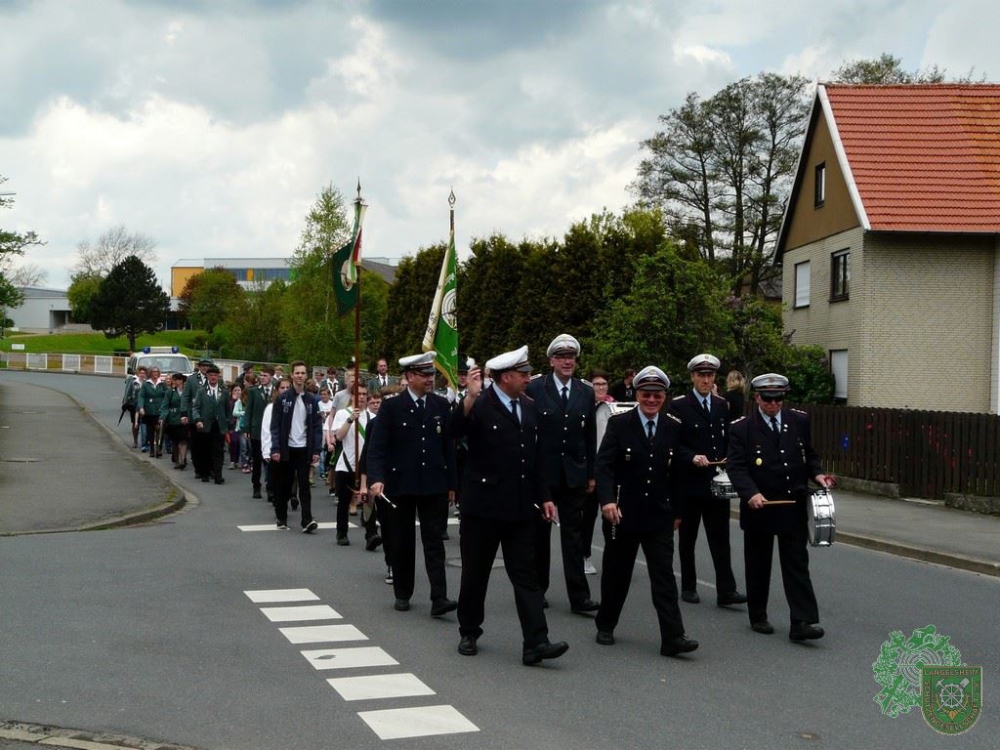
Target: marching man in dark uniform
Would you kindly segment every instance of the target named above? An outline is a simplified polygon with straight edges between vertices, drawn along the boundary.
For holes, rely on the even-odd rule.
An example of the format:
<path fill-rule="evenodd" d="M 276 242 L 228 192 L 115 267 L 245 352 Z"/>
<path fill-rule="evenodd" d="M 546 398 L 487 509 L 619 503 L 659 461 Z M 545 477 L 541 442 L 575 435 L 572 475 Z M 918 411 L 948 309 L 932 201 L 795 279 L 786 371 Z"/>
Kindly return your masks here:
<path fill-rule="evenodd" d="M 602 602 L 596 618 L 598 644 L 614 645 L 614 632 L 627 597 L 638 550 L 641 545 L 647 564 L 653 603 L 659 620 L 662 656 L 672 656 L 697 650 L 698 642 L 685 636 L 672 564 L 674 529 L 682 525 L 680 513 L 670 497 L 670 474 L 679 441 L 679 420 L 662 409 L 670 381 L 664 372 L 655 366 L 647 366 L 635 375 L 634 384 L 638 406 L 631 411 L 610 417 L 597 461 L 597 493 L 602 512 L 605 547 L 602 566 L 601 591 Z"/>
<path fill-rule="evenodd" d="M 746 603 L 746 597 L 738 591 L 732 569 L 729 537 L 730 509 L 728 499 L 715 497 L 711 489 L 717 466 L 727 460 L 727 443 L 728 405 L 724 398 L 712 394 L 715 377 L 720 365 L 719 359 L 710 354 L 700 354 L 689 361 L 688 368 L 693 386 L 691 391 L 672 400 L 668 410 L 681 421 L 680 440 L 675 465 L 675 492 L 683 501 L 685 512 L 678 536 L 678 543 L 681 573 L 681 598 L 688 603 L 698 603 L 695 549 L 700 523 L 704 522 L 705 532 L 715 569 L 718 607 Z"/>
<path fill-rule="evenodd" d="M 205 434 L 197 430 L 193 412 L 195 400 L 199 391 L 204 388 L 207 383 L 207 369 L 214 364 L 212 360 L 207 358 L 203 358 L 198 361 L 196 369 L 187 379 L 181 392 L 182 400 L 181 406 L 182 414 L 181 421 L 190 429 L 189 452 L 196 479 L 204 479 L 209 476 L 211 471 L 208 442 Z"/>
<path fill-rule="evenodd" d="M 408 388 L 396 398 L 385 400 L 378 413 L 377 427 L 369 437 L 367 449 L 367 480 L 370 495 L 375 498 L 385 494 L 390 505 L 390 522 L 387 532 L 392 564 L 396 611 L 407 611 L 414 588 L 415 521 L 418 516 L 425 563 L 431 590 L 431 616 L 440 616 L 457 609 L 457 602 L 448 599 L 443 534 L 446 526 L 449 501 L 453 500 L 456 481 L 454 442 L 447 429 L 451 409 L 446 398 L 433 393 L 436 353 L 432 351 L 399 359 Z"/>
<path fill-rule="evenodd" d="M 542 517 L 548 522 L 555 518 L 556 508 L 550 500 L 538 461 L 536 406 L 524 393 L 531 373 L 526 346 L 491 359 L 485 364 L 492 374 L 493 384 L 482 391 L 482 373 L 476 366 L 468 374 L 467 393 L 453 414 L 451 424 L 452 437 L 468 441 L 468 469 L 464 476 L 461 534 L 462 575 L 458 612 L 461 638 L 458 653 L 472 657 L 478 652 L 477 640 L 483 634 L 484 608 L 490 573 L 498 547 L 502 547 L 504 565 L 512 586 L 523 639 L 522 663 L 531 665 L 563 655 L 569 647 L 565 642 L 550 643 L 543 605 L 543 595 L 533 566 L 537 518 Z"/>
<path fill-rule="evenodd" d="M 550 493 L 558 511 L 562 555 L 566 586 L 572 612 L 582 614 L 596 611 L 600 605 L 591 599 L 589 586 L 585 576 L 582 540 L 583 522 L 583 505 L 586 494 L 594 490 L 594 469 L 596 457 L 596 402 L 592 388 L 574 375 L 580 350 L 579 341 L 567 334 L 560 334 L 549 345 L 547 351 L 553 373 L 531 381 L 526 390 L 527 395 L 534 400 L 538 415 L 538 426 L 542 471 Z M 536 549 L 536 568 L 543 595 L 548 590 L 551 552 L 551 523 L 539 519 Z"/>
<path fill-rule="evenodd" d="M 246 434 L 250 441 L 252 457 L 252 468 L 251 479 L 254 499 L 261 499 L 261 472 L 264 465 L 264 457 L 262 451 L 261 433 L 263 422 L 263 413 L 267 405 L 271 402 L 274 386 L 271 382 L 274 375 L 274 367 L 270 365 L 265 365 L 261 368 L 260 382 L 250 388 L 247 392 L 244 420 L 247 429 Z M 274 487 L 268 482 L 268 500 L 273 503 Z"/>
<path fill-rule="evenodd" d="M 782 578 L 791 618 L 790 639 L 796 641 L 821 638 L 825 632 L 815 624 L 819 621 L 818 608 L 808 569 L 806 503 L 810 494 L 806 484 L 811 479 L 823 487 L 833 486 L 834 479 L 822 472 L 818 456 L 811 443 L 808 414 L 799 410 L 782 408 L 788 386 L 788 378 L 770 372 L 751 381 L 757 407 L 749 417 L 743 417 L 731 423 L 727 473 L 740 499 L 740 525 L 744 532 L 744 550 L 749 616 L 753 631 L 769 635 L 775 631 L 768 619 L 767 608 L 774 541 L 777 537 Z"/>
<path fill-rule="evenodd" d="M 216 484 L 223 484 L 225 480 L 222 475 L 225 446 L 225 435 L 228 429 L 229 409 L 229 392 L 220 381 L 220 369 L 213 363 L 207 369 L 207 384 L 197 392 L 193 403 L 192 412 L 196 430 L 201 439 L 206 452 L 205 461 L 205 472 L 201 477 L 203 482 L 209 482 L 209 474 Z"/>

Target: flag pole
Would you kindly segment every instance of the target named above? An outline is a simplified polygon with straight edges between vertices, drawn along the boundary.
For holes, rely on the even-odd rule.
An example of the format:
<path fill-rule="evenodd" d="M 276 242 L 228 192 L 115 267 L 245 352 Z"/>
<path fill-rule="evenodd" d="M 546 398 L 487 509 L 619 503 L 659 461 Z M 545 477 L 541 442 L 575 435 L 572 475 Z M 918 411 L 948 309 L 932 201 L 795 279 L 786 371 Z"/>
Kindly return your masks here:
<path fill-rule="evenodd" d="M 360 380 L 360 347 L 361 335 L 360 319 L 362 302 L 361 287 L 361 277 L 360 268 L 356 268 L 357 276 L 356 280 L 357 290 L 357 301 L 355 308 L 354 367 L 354 392 L 352 396 L 354 409 L 358 409 L 358 391 Z M 360 491 L 360 465 L 359 444 L 360 417 L 354 424 L 355 470 L 355 487 Z M 361 209 L 362 203 L 360 178 L 358 178 L 355 204 L 356 216 Z"/>

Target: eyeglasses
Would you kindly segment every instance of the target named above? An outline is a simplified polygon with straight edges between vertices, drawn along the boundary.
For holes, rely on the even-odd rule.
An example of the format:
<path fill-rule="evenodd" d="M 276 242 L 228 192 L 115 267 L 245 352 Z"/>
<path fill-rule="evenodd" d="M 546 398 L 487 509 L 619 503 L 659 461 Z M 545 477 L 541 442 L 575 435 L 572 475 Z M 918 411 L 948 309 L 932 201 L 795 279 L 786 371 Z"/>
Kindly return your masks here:
<path fill-rule="evenodd" d="M 608 383 L 604 382 L 593 382 L 592 385 L 595 388 L 604 388 L 608 387 Z"/>
<path fill-rule="evenodd" d="M 781 395 L 775 396 L 770 396 L 761 394 L 760 397 L 762 401 L 769 403 L 779 402 L 783 402 L 785 396 Z"/>

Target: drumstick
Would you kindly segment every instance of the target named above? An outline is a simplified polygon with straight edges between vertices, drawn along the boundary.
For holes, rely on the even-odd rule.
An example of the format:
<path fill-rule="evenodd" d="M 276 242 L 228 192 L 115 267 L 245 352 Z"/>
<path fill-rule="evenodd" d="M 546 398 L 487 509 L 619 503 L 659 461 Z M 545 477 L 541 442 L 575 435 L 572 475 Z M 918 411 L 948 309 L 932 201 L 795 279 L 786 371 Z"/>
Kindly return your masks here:
<path fill-rule="evenodd" d="M 395 509 L 398 507 L 383 493 L 379 496 L 389 504 L 391 508 Z"/>
<path fill-rule="evenodd" d="M 794 500 L 763 500 L 762 503 L 764 505 L 777 505 L 794 504 L 798 501 Z"/>
<path fill-rule="evenodd" d="M 724 458 L 716 461 L 710 461 L 705 465 L 712 466 L 723 465 L 726 463 L 727 459 Z"/>

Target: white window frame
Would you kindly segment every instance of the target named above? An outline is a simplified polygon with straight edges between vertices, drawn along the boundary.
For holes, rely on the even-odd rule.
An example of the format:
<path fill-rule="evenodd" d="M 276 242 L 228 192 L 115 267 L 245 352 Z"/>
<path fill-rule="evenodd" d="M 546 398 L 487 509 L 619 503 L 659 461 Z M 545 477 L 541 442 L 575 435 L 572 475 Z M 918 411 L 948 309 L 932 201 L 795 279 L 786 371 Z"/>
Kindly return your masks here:
<path fill-rule="evenodd" d="M 830 368 L 835 378 L 835 382 L 834 397 L 837 402 L 843 403 L 847 401 L 848 395 L 848 373 L 849 351 L 845 349 L 843 350 L 831 350 L 829 354 Z"/>
<path fill-rule="evenodd" d="M 794 265 L 795 274 L 794 279 L 793 302 L 793 308 L 804 308 L 809 306 L 810 294 L 810 261 L 805 261 Z"/>

